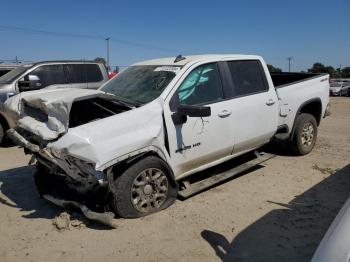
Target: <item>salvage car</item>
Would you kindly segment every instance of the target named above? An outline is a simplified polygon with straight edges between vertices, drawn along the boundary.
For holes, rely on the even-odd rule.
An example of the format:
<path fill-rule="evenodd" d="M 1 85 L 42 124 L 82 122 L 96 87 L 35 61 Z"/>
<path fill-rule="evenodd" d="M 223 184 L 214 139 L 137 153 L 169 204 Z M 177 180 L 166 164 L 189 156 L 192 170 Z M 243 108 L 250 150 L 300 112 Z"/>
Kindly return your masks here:
<path fill-rule="evenodd" d="M 10 97 L 20 93 L 32 90 L 55 88 L 66 88 L 70 87 L 96 89 L 109 79 L 108 77 L 107 70 L 103 63 L 99 63 L 91 61 L 44 61 L 35 63 L 19 66 L 6 74 L 0 77 L 0 144 L 2 143 L 5 134 L 7 130 L 15 125 L 15 120 L 6 114 L 3 109 L 4 102 Z"/>
<path fill-rule="evenodd" d="M 329 74 L 279 73 L 271 76 L 262 57 L 251 55 L 202 55 L 198 56 L 182 56 L 145 61 L 130 66 L 97 90 L 68 89 L 28 92 L 10 99 L 6 102 L 7 109 L 15 114 L 19 108 L 20 114 L 17 127 L 8 131 L 9 136 L 28 153 L 33 155 L 37 171 L 35 177 L 37 188 L 42 196 L 76 201 L 100 212 L 111 210 L 120 217 L 133 218 L 144 216 L 166 208 L 175 201 L 179 188 L 179 181 L 198 172 L 259 148 L 275 138 L 287 140 L 299 155 L 309 154 L 315 145 L 318 126 L 329 110 Z"/>

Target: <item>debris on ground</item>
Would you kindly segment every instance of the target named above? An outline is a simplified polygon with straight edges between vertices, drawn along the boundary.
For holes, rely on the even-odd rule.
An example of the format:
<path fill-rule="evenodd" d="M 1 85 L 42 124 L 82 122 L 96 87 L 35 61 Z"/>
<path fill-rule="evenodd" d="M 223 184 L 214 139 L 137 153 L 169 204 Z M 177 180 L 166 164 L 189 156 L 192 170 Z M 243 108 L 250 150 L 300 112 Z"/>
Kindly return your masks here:
<path fill-rule="evenodd" d="M 323 174 L 327 174 L 332 175 L 338 171 L 338 169 L 333 169 L 329 167 L 321 167 L 316 164 L 315 164 L 311 167 L 315 170 L 319 171 Z"/>
<path fill-rule="evenodd" d="M 84 222 L 84 217 L 76 213 L 70 213 L 66 211 L 64 211 L 57 216 L 53 219 L 52 223 L 56 228 L 59 232 L 60 231 L 70 230 L 74 228 L 78 229 L 85 228 L 88 223 L 87 219 L 86 221 L 86 218 Z"/>
<path fill-rule="evenodd" d="M 66 208 L 72 207 L 80 209 L 84 215 L 87 219 L 99 222 L 103 224 L 112 228 L 116 228 L 117 226 L 114 222 L 114 213 L 110 212 L 99 213 L 91 210 L 87 207 L 75 201 L 66 200 L 62 199 L 59 199 L 49 195 L 44 195 L 43 198 L 61 207 Z"/>

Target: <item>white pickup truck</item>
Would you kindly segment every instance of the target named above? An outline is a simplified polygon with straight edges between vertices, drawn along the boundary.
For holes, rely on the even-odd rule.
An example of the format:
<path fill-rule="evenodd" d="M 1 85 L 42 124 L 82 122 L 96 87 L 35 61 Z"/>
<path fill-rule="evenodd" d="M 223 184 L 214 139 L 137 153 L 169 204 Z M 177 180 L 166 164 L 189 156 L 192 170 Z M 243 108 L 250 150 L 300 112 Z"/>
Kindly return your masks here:
<path fill-rule="evenodd" d="M 284 139 L 290 142 L 296 152 L 301 155 L 309 153 L 315 145 L 318 126 L 329 110 L 329 76 L 325 74 L 317 75 L 290 73 L 270 74 L 264 61 L 260 56 L 246 55 L 202 55 L 184 57 L 180 56 L 147 61 L 132 65 L 97 90 L 64 89 L 26 92 L 7 101 L 5 106 L 15 114 L 20 108 L 20 114 L 16 129 L 9 130 L 8 135 L 28 153 L 32 154 L 37 162 L 36 184 L 41 195 L 47 198 L 73 200 L 99 211 L 111 210 L 121 217 L 133 218 L 143 216 L 166 208 L 175 201 L 179 189 L 178 182 L 189 176 L 243 154 L 257 149 L 275 138 Z"/>

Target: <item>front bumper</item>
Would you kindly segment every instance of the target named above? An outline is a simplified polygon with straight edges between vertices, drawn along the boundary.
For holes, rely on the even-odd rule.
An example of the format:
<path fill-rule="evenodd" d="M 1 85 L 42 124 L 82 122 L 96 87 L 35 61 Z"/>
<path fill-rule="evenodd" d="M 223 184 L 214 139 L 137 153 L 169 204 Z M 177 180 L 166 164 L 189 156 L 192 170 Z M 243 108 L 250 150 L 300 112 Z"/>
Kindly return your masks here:
<path fill-rule="evenodd" d="M 37 173 L 35 177 L 37 188 L 42 197 L 55 204 L 62 207 L 72 207 L 79 208 L 85 216 L 89 219 L 100 222 L 111 227 L 115 227 L 113 221 L 114 213 L 108 212 L 102 212 L 107 204 L 105 201 L 107 183 L 101 183 L 97 176 L 89 174 L 90 170 L 80 167 L 81 162 L 77 162 L 75 167 L 73 161 L 59 159 L 51 154 L 50 150 L 39 146 L 30 142 L 14 129 L 10 129 L 7 133 L 10 138 L 18 145 L 24 147 L 24 149 L 30 152 L 41 165 L 41 167 L 37 167 Z M 70 171 L 61 163 L 68 161 L 67 166 L 70 166 Z M 70 172 L 79 172 L 76 170 L 80 170 L 80 174 L 71 175 Z M 87 170 L 87 172 L 83 174 L 82 169 Z M 92 211 L 99 210 L 100 212 Z"/>

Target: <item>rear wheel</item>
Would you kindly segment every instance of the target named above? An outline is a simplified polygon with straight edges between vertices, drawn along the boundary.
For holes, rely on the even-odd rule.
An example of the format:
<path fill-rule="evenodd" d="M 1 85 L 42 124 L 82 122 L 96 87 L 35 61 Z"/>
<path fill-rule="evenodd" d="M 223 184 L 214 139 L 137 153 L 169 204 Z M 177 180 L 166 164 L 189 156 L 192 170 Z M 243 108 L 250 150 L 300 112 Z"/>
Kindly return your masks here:
<path fill-rule="evenodd" d="M 292 146 L 295 152 L 300 155 L 305 155 L 311 152 L 316 142 L 317 134 L 317 123 L 315 117 L 310 114 L 304 113 L 302 113 L 297 117 L 295 125 L 295 131 L 294 136 L 292 142 Z"/>
<path fill-rule="evenodd" d="M 149 156 L 137 162 L 128 168 L 119 176 L 113 181 L 113 185 L 110 185 L 110 203 L 112 208 L 115 213 L 124 218 L 135 218 L 145 216 L 159 211 L 168 207 L 176 200 L 177 192 L 177 188 L 174 181 L 173 182 L 170 176 L 170 170 L 164 161 L 154 156 Z"/>

